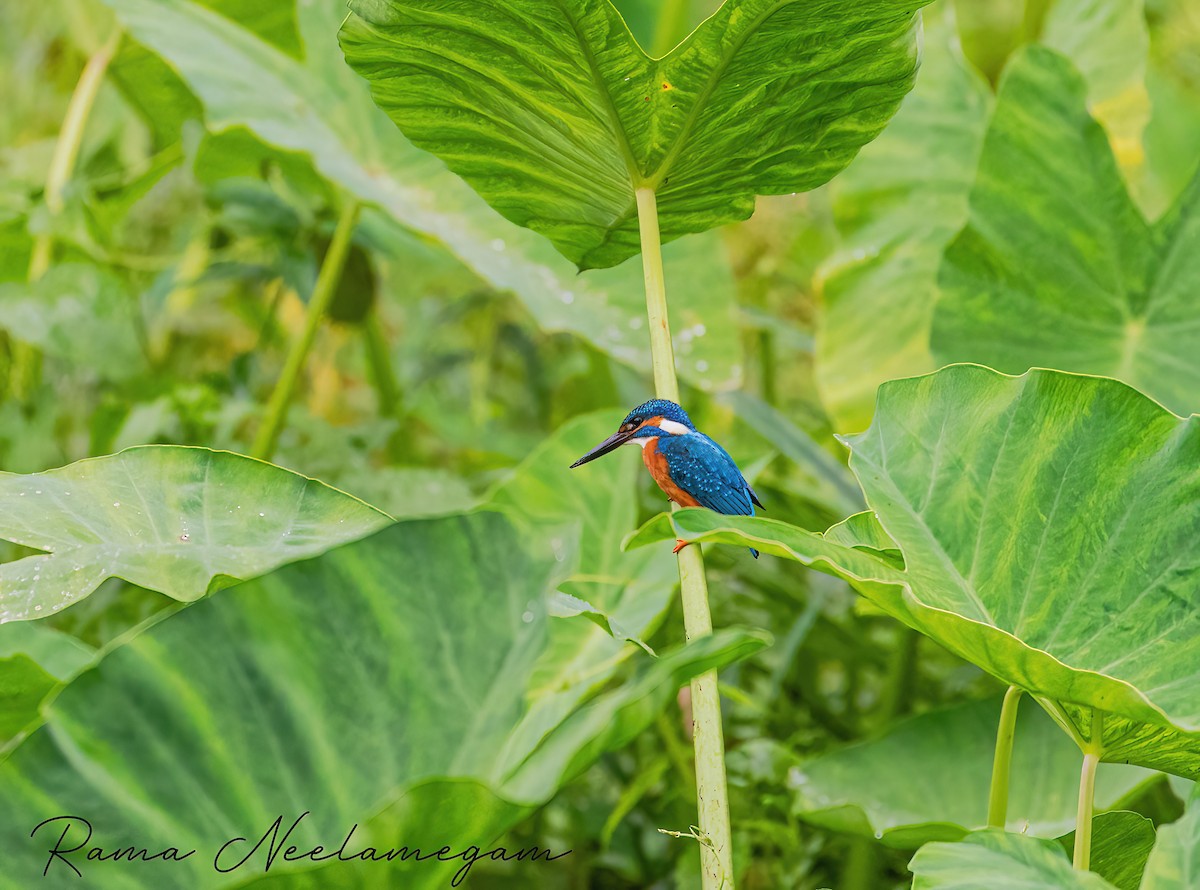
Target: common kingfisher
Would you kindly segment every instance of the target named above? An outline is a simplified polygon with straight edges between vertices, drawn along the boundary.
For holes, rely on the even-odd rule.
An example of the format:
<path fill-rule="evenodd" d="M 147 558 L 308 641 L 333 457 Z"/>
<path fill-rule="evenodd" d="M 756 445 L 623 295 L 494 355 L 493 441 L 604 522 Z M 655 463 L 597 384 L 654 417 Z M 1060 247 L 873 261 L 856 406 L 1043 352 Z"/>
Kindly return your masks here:
<path fill-rule="evenodd" d="M 653 399 L 633 409 L 625 418 L 617 431 L 571 465 L 573 469 L 604 455 L 624 444 L 640 446 L 645 464 L 654 480 L 671 501 L 686 507 L 701 506 L 722 514 L 754 516 L 754 506 L 763 506 L 729 454 L 711 438 L 699 431 L 681 406 L 669 400 Z M 678 539 L 674 553 L 686 546 L 687 542 Z M 751 548 L 751 553 L 758 559 L 759 552 Z"/>

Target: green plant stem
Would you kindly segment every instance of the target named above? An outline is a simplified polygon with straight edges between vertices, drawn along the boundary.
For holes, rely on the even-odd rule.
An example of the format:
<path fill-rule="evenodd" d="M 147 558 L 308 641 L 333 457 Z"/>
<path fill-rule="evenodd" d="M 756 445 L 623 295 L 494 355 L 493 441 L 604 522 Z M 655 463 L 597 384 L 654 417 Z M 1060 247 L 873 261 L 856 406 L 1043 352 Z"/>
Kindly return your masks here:
<path fill-rule="evenodd" d="M 879 887 L 878 858 L 875 844 L 873 839 L 861 837 L 850 838 L 848 851 L 842 866 L 839 890 L 875 890 Z"/>
<path fill-rule="evenodd" d="M 895 643 L 888 671 L 888 681 L 883 691 L 882 713 L 891 721 L 902 716 L 911 709 L 914 690 L 917 682 L 917 671 L 919 652 L 920 634 L 905 625 L 897 625 L 898 638 Z"/>
<path fill-rule="evenodd" d="M 387 340 L 379 320 L 377 308 L 372 308 L 363 323 L 364 344 L 370 378 L 376 391 L 380 416 L 397 417 L 400 406 L 400 394 Z"/>
<path fill-rule="evenodd" d="M 656 195 L 652 188 L 639 188 L 636 193 L 638 209 L 654 381 L 657 397 L 679 402 L 680 397 L 675 367 L 673 346 L 669 324 L 657 210 Z"/>
<path fill-rule="evenodd" d="M 1073 867 L 1078 870 L 1088 870 L 1090 865 L 1094 792 L 1096 773 L 1102 750 L 1103 712 L 1093 708 L 1090 738 L 1085 748 L 1080 780 L 1073 859 Z"/>
<path fill-rule="evenodd" d="M 759 332 L 758 350 L 760 361 L 760 384 L 762 399 L 771 406 L 778 406 L 778 400 L 776 382 L 774 370 L 775 366 L 775 336 L 772 331 L 765 329 Z"/>
<path fill-rule="evenodd" d="M 720 701 L 716 671 L 709 671 L 691 681 L 698 806 L 698 827 L 711 843 L 701 844 L 702 886 L 705 890 L 735 890 Z M 669 324 L 655 191 L 649 188 L 637 188 L 637 199 L 656 396 L 678 402 L 679 396 Z M 699 545 L 684 547 L 678 554 L 686 639 L 692 640 L 712 633 L 712 627 L 703 559 Z"/>
<path fill-rule="evenodd" d="M 44 191 L 44 201 L 51 215 L 56 217 L 64 208 L 63 194 L 76 165 L 87 123 L 107 70 L 120 44 L 121 33 L 118 29 L 87 62 L 70 100 L 60 133 L 52 155 Z M 40 279 L 49 268 L 53 250 L 53 236 L 51 232 L 44 232 L 36 237 L 31 256 L 28 278 L 31 283 Z"/>
<path fill-rule="evenodd" d="M 1019 702 L 1024 690 L 1011 685 L 1004 696 L 997 734 L 988 806 L 988 826 L 1002 829 L 1006 826 L 1012 751 L 1014 743 Z"/>
<path fill-rule="evenodd" d="M 44 189 L 44 201 L 52 219 L 64 210 L 64 192 L 76 165 L 87 123 L 106 72 L 120 44 L 121 33 L 118 29 L 87 62 L 70 100 L 51 159 Z M 27 400 L 37 387 L 40 374 L 40 354 L 35 347 L 18 340 L 12 340 L 9 387 L 20 400 Z M 49 269 L 53 258 L 54 238 L 52 228 L 39 234 L 34 239 L 26 278 L 31 285 L 38 282 Z"/>
<path fill-rule="evenodd" d="M 295 387 L 322 319 L 325 315 L 336 291 L 344 267 L 360 208 L 357 201 L 349 200 L 343 208 L 332 240 L 323 262 L 307 309 L 304 327 L 299 338 L 293 342 L 282 371 L 269 400 L 264 420 L 258 431 L 251 450 L 252 456 L 267 460 L 273 455 Z"/>

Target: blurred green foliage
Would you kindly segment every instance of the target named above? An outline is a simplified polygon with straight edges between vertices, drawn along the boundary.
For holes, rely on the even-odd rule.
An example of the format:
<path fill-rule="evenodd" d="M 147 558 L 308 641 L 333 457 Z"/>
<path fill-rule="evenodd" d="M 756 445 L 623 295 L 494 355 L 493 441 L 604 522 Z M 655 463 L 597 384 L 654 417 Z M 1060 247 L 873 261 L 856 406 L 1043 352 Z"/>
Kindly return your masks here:
<path fill-rule="evenodd" d="M 475 506 L 518 504 L 537 536 L 598 509 L 602 495 L 568 496 L 567 457 L 650 393 L 639 261 L 580 276 L 542 240 L 503 221 L 438 162 L 405 143 L 342 60 L 335 41 L 342 3 L 273 0 L 46 0 L 0 6 L 0 469 L 28 474 L 140 444 L 198 445 L 247 453 L 303 315 L 344 202 L 366 201 L 345 275 L 305 366 L 273 462 L 345 490 L 398 518 L 440 516 Z M 834 434 L 866 428 L 880 381 L 931 370 L 943 358 L 988 360 L 960 330 L 986 342 L 996 319 L 971 315 L 949 329 L 939 292 L 943 253 L 971 216 L 988 216 L 977 189 L 982 149 L 1011 63 L 1036 42 L 1075 69 L 1080 94 L 1112 161 L 1111 189 L 1152 225 L 1177 204 L 1200 164 L 1200 7 L 1192 0 L 1007 0 L 985 4 L 939 0 L 926 13 L 925 66 L 897 118 L 839 179 L 809 194 L 759 200 L 753 219 L 674 244 L 667 271 L 686 407 L 700 427 L 724 444 L 753 479 L 770 515 L 818 532 L 863 507 Z M 851 744 L 885 736 L 901 718 L 988 697 L 1001 689 L 989 676 L 858 600 L 846 584 L 787 562 L 714 547 L 709 565 L 715 625 L 770 628 L 776 644 L 722 673 L 739 887 L 862 890 L 909 886 L 908 856 L 843 818 L 818 818 L 797 784 Z M 664 888 L 696 886 L 694 842 L 657 831 L 686 829 L 696 810 L 685 699 L 510 829 L 505 842 L 575 850 L 554 866 L 480 862 L 470 880 L 479 888 Z M 569 588 L 659 652 L 679 642 L 680 614 L 661 555 L 614 553 L 621 536 L 663 508 L 662 497 L 627 453 L 599 528 L 580 557 L 590 579 Z M 162 594 L 114 580 L 25 639 L 6 625 L 0 638 L 4 714 L 28 708 L 101 647 L 173 605 Z M 582 618 L 558 619 L 533 678 L 593 693 L 586 678 L 631 656 L 632 645 Z M 714 0 L 616 0 L 638 40 L 661 56 L 717 7 Z M 121 33 L 80 134 L 77 157 L 57 202 L 45 190 L 69 106 L 87 62 Z M 1180 800 L 1157 779 L 1121 802 L 1159 824 L 1179 817 Z M 1177 378 L 1133 380 L 1181 411 L 1198 409 L 1188 366 Z M 1056 874 L 1064 869 L 1057 849 L 1037 847 L 1026 864 Z M 940 845 L 922 854 L 927 875 L 963 850 Z M 1150 870 L 1193 853 L 1180 831 Z M 1024 352 L 1007 371 L 1042 363 L 1085 371 L 1055 353 L 1038 362 Z M 1003 864 L 1007 842 L 971 837 Z M 976 770 L 988 770 L 991 753 L 979 745 Z M 0 543 L 5 561 L 31 551 Z"/>

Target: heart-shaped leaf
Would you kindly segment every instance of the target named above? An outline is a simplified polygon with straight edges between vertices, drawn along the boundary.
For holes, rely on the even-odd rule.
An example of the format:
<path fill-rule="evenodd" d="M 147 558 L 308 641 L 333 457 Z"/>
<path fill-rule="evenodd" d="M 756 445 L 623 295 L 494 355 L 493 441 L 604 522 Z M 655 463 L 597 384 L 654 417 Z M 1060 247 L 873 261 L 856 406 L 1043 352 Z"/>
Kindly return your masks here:
<path fill-rule="evenodd" d="M 838 431 L 856 432 L 868 426 L 880 382 L 932 371 L 938 366 L 929 344 L 938 297 L 937 276 L 944 249 L 967 221 L 968 202 L 993 101 L 989 86 L 962 55 L 960 28 L 965 11 L 934 7 L 925 12 L 925 36 L 921 73 L 891 125 L 832 183 L 833 209 L 843 242 L 821 268 L 822 310 L 817 340 L 817 379 L 822 398 Z M 1124 0 L 1057 0 L 1049 6 L 1037 40 L 1071 60 L 1086 82 L 1087 108 L 1104 123 L 1119 160 L 1135 171 L 1144 153 L 1137 137 L 1144 122 L 1147 37 L 1142 5 Z M 990 327 L 968 346 L 945 343 L 946 352 L 964 360 L 984 360 L 974 347 L 985 344 L 993 355 L 1005 352 L 1007 337 Z M 1037 129 L 1060 126 L 1059 104 L 1072 98 L 1043 96 L 1038 104 L 1022 106 L 1021 113 L 1038 117 Z M 1033 362 L 1034 366 L 1063 367 L 1054 354 Z M 1039 143 L 1037 164 L 1047 158 Z"/>
<path fill-rule="evenodd" d="M 648 343 L 641 327 L 645 322 L 640 263 L 582 276 L 543 239 L 503 219 L 436 158 L 413 147 L 371 100 L 368 85 L 348 68 L 337 44 L 337 27 L 345 16 L 345 0 L 317 0 L 296 4 L 296 23 L 304 48 L 303 60 L 287 54 L 249 30 L 192 0 L 105 0 L 132 36 L 168 61 L 204 105 L 207 125 L 216 132 L 244 126 L 271 146 L 307 155 L 321 175 L 363 201 L 379 206 L 394 222 L 443 246 L 489 286 L 516 294 L 544 330 L 573 332 L 621 362 L 641 370 L 650 366 Z M 736 386 L 741 376 L 740 342 L 732 314 L 734 281 L 718 237 L 670 245 L 663 254 L 668 283 L 692 295 L 671 313 L 681 377 L 701 387 L 718 389 Z M 702 343 L 703 357 L 690 355 Z"/>
<path fill-rule="evenodd" d="M 973 702 L 912 718 L 875 741 L 830 752 L 793 769 L 788 782 L 796 790 L 795 812 L 813 824 L 878 838 L 888 846 L 911 850 L 929 841 L 956 840 L 987 823 L 989 786 L 1001 700 Z M 1007 825 L 1009 830 L 1052 839 L 1075 827 L 1080 756 L 1077 748 L 1039 707 L 1026 707 L 1020 709 L 1012 762 Z M 1117 806 L 1160 775 L 1137 767 L 1106 764 L 1098 770 L 1095 799 L 1098 811 Z"/>
<path fill-rule="evenodd" d="M 578 540 L 576 562 L 552 603 L 552 614 L 588 616 L 584 621 L 557 621 L 550 624 L 550 638 L 535 678 L 536 687 L 545 692 L 536 705 L 551 714 L 584 693 L 615 664 L 637 653 L 625 640 L 640 640 L 652 633 L 671 602 L 679 579 L 675 562 L 667 552 L 621 553 L 620 539 L 636 521 L 638 484 L 644 484 L 641 461 L 612 458 L 610 463 L 587 472 L 568 468 L 577 457 L 609 434 L 622 415 L 617 410 L 591 414 L 571 420 L 535 449 L 510 477 L 498 484 L 489 495 L 488 504 L 509 511 L 528 529 L 532 547 L 563 560 L 570 540 Z"/>
<path fill-rule="evenodd" d="M 1112 885 L 1093 872 L 1074 870 L 1064 851 L 1056 843 L 993 830 L 976 832 L 960 843 L 933 843 L 921 848 L 908 865 L 914 875 L 913 890 L 978 890 L 983 887 L 993 890 L 1116 890 Z"/>
<path fill-rule="evenodd" d="M 1143 390 L 1178 412 L 1189 413 L 1200 407 L 1200 305 L 1194 297 L 1200 286 L 1200 175 L 1195 178 L 1170 212 L 1152 226 L 1145 220 L 1128 193 L 1103 128 L 1087 114 L 1085 81 L 1061 55 L 1033 46 L 1012 62 L 1002 82 L 971 193 L 969 223 L 946 251 L 939 278 L 943 293 L 934 316 L 933 350 L 940 361 L 979 361 L 1014 374 L 1038 366 L 1115 376 Z"/>
<path fill-rule="evenodd" d="M 1146 158 L 1141 135 L 1150 115 L 1150 101 L 1145 80 L 1150 46 L 1150 36 L 1144 3 L 1124 0 L 1057 0 L 1050 5 L 1042 22 L 1038 42 L 1070 59 L 1086 83 L 1088 107 L 1107 133 L 1119 161 L 1128 172 L 1135 172 Z"/>
<path fill-rule="evenodd" d="M 877 605 L 998 677 L 1044 698 L 1062 725 L 1083 743 L 1090 739 L 1091 720 L 1077 705 L 1104 710 L 1102 759 L 1136 763 L 1191 777 L 1200 775 L 1200 706 L 1193 691 L 1200 681 L 1199 593 L 1194 579 L 1200 566 L 1200 544 L 1193 532 L 1200 519 L 1200 430 L 1196 418 L 1180 419 L 1138 392 L 1114 380 L 1036 370 L 1016 379 L 976 366 L 954 366 L 922 378 L 892 382 L 881 388 L 875 419 L 869 431 L 851 439 L 851 466 L 884 530 L 902 552 L 904 569 L 872 554 L 773 520 L 732 518 L 693 508 L 673 515 L 678 537 L 714 539 L 784 555 L 846 578 Z M 644 529 L 639 540 L 673 535 L 659 523 Z"/>
<path fill-rule="evenodd" d="M 0 622 L 44 617 L 91 593 L 104 580 L 113 576 L 185 601 L 363 536 L 388 524 L 390 518 L 359 500 L 309 478 L 241 455 L 191 447 L 145 446 L 39 473 L 26 475 L 0 474 L 0 538 L 47 552 L 0 565 Z"/>
<path fill-rule="evenodd" d="M 866 0 L 853 4 L 796 0 L 729 0 L 666 57 L 652 60 L 638 45 L 609 0 L 480 0 L 467 4 L 446 0 L 354 0 L 340 38 L 348 62 L 371 83 L 373 96 L 414 144 L 438 155 L 506 218 L 547 236 L 563 255 L 585 268 L 615 265 L 640 251 L 635 189 L 648 186 L 658 193 L 660 227 L 664 241 L 750 216 L 757 194 L 784 194 L 815 188 L 835 175 L 881 130 L 913 83 L 917 62 L 918 0 Z"/>
<path fill-rule="evenodd" d="M 331 853 L 357 824 L 345 854 L 421 845 L 429 851 L 485 845 L 602 753 L 623 744 L 657 715 L 687 678 L 753 652 L 763 644 L 757 635 L 732 630 L 642 661 L 633 677 L 563 711 L 537 735 L 524 734 L 531 674 L 548 640 L 544 598 L 560 569 L 557 560 L 527 556 L 520 532 L 497 512 L 403 523 L 304 563 L 289 566 L 189 607 L 133 638 L 67 686 L 47 709 L 47 725 L 28 737 L 0 767 L 0 833 L 8 881 L 39 881 L 46 863 L 47 835 L 28 836 L 44 818 L 75 813 L 94 822 L 94 843 L 198 850 L 183 862 L 144 861 L 120 873 L 123 886 L 210 887 L 245 883 L 265 868 L 266 845 L 252 852 L 253 843 L 282 815 L 281 835 L 298 815 L 310 813 L 286 842 L 305 850 L 319 842 Z M 442 888 L 464 863 L 405 860 L 392 863 L 327 861 L 316 883 Z M 245 837 L 221 856 L 224 867 L 251 853 L 248 865 L 225 874 L 214 869 L 214 858 L 224 842 Z M 279 856 L 270 874 L 316 868 L 316 862 Z M 87 879 L 101 879 L 105 864 L 75 859 Z M 49 876 L 59 883 L 77 879 L 57 861 Z"/>

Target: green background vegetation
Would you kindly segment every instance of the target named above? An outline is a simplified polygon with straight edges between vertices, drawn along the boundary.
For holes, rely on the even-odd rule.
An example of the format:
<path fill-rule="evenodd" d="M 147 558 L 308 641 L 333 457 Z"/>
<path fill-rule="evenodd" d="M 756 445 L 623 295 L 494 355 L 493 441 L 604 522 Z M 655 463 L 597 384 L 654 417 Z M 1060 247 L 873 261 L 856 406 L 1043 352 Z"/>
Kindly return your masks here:
<path fill-rule="evenodd" d="M 380 846 L 501 841 L 575 851 L 553 864 L 477 863 L 468 885 L 488 888 L 698 887 L 697 817 L 687 699 L 676 690 L 705 669 L 720 667 L 738 885 L 744 888 L 1190 887 L 1187 868 L 1200 869 L 1199 442 L 1188 415 L 1200 407 L 1200 7 L 1194 0 L 938 1 L 924 10 L 924 54 L 914 89 L 893 118 L 833 182 L 836 169 L 769 172 L 730 160 L 767 138 L 805 140 L 816 119 L 789 130 L 733 107 L 678 154 L 659 197 L 682 404 L 728 448 L 767 505 L 768 520 L 727 521 L 708 512 L 654 519 L 664 500 L 630 453 L 570 473 L 566 467 L 653 392 L 636 218 L 606 231 L 547 222 L 564 192 L 588 212 L 623 198 L 603 141 L 583 129 L 563 137 L 595 152 L 548 185 L 489 178 L 488 164 L 408 117 L 385 88 L 372 101 L 370 54 L 338 42 L 342 0 L 48 0 L 0 7 L 0 886 L 27 887 L 46 856 L 26 838 L 34 823 L 59 811 L 95 812 L 101 844 L 172 842 L 208 849 L 280 815 L 314 812 L 303 839 L 335 845 L 351 823 Z M 682 647 L 674 536 L 733 543 L 706 552 L 716 635 Z M 642 47 L 663 56 L 719 5 L 708 0 L 614 0 Z M 458 866 L 273 868 L 269 881 L 317 886 L 444 886 Z M 210 855 L 142 868 L 99 863 L 85 870 L 89 886 L 232 886 Z M 1005 820 L 1010 833 L 979 831 L 989 822 L 988 794 L 1002 696 L 1011 683 L 1032 692 L 1021 705 Z M 1092 869 L 1073 873 L 1080 749 L 1098 757 Z M 864 133 L 888 120 L 852 96 Z"/>

